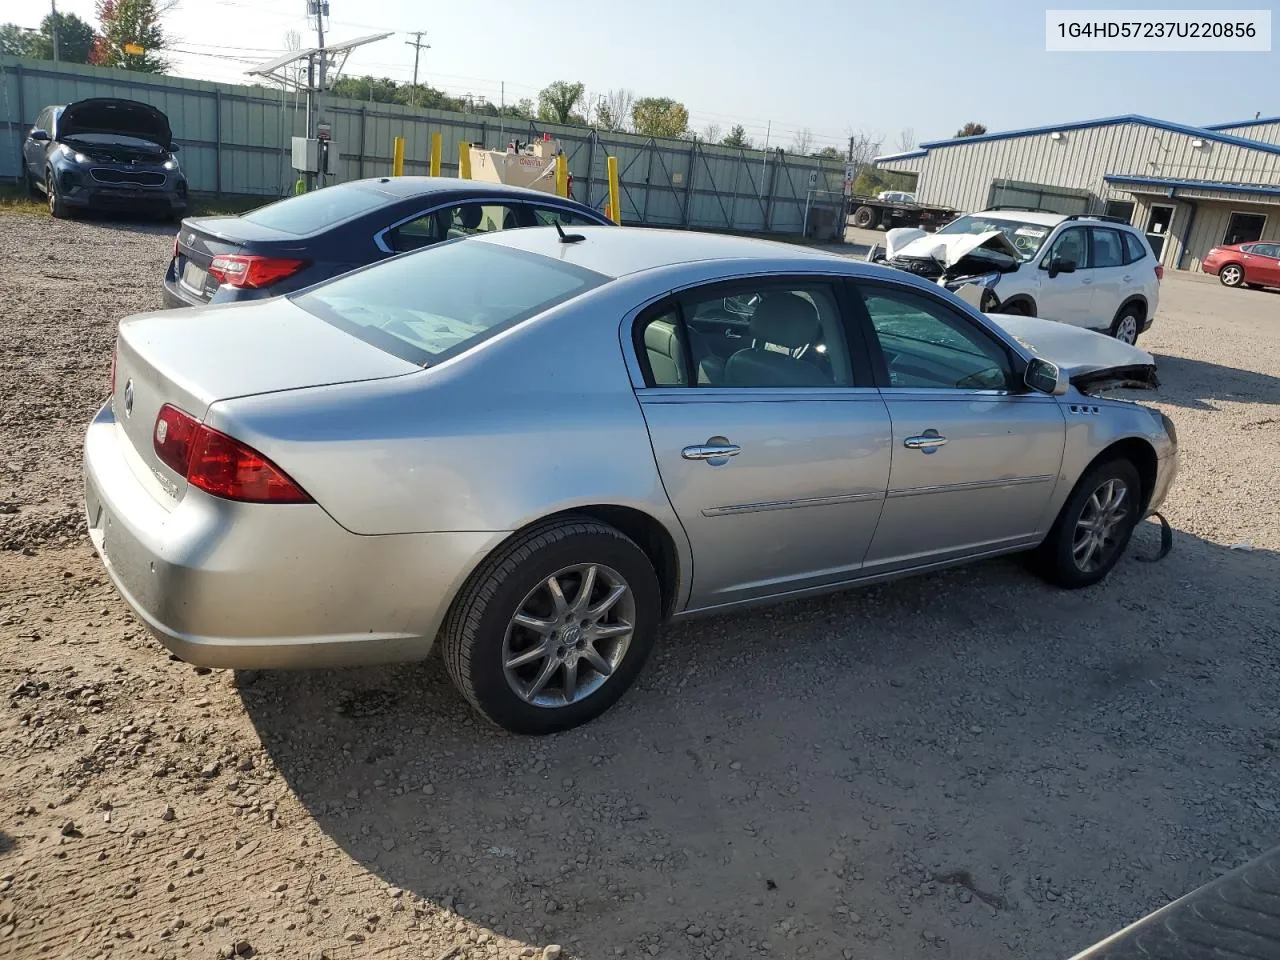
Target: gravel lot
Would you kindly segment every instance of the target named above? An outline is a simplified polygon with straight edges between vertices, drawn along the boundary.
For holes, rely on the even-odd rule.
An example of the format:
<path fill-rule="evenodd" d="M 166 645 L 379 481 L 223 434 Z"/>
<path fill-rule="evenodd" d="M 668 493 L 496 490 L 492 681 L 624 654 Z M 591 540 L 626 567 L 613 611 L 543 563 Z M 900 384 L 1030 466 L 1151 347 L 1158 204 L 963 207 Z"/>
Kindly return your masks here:
<path fill-rule="evenodd" d="M 1105 585 L 1074 594 L 1053 591 L 1008 561 L 667 629 L 638 686 L 602 721 L 553 739 L 516 739 L 476 722 L 435 661 L 398 668 L 285 674 L 210 672 L 169 660 L 115 597 L 84 536 L 78 464 L 83 427 L 106 392 L 114 321 L 159 304 L 158 279 L 171 250 L 171 229 L 0 216 L 0 359 L 4 373 L 0 441 L 0 957 L 311 957 L 474 958 L 542 955 L 643 958 L 1066 956 L 1280 840 L 1280 655 L 1277 604 L 1280 566 L 1280 297 L 1180 276 L 1166 278 L 1161 313 L 1142 345 L 1159 354 L 1164 385 L 1158 402 L 1179 424 L 1184 470 L 1166 511 L 1178 534 L 1173 554 L 1158 564 L 1137 563 L 1158 541 L 1152 524 Z"/>

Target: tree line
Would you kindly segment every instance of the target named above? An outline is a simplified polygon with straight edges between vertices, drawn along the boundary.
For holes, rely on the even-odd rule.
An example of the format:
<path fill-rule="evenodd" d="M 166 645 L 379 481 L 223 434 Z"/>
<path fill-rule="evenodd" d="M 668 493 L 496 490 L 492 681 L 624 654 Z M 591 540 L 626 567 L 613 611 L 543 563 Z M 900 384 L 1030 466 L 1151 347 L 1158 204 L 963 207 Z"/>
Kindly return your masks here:
<path fill-rule="evenodd" d="M 149 73 L 164 73 L 171 65 L 162 53 L 170 45 L 160 20 L 177 0 L 98 0 L 96 8 L 97 27 L 74 14 L 52 12 L 46 15 L 37 29 L 23 28 L 13 23 L 0 24 L 0 54 L 50 60 L 54 59 L 55 37 L 58 58 L 61 62 L 91 64 Z"/>

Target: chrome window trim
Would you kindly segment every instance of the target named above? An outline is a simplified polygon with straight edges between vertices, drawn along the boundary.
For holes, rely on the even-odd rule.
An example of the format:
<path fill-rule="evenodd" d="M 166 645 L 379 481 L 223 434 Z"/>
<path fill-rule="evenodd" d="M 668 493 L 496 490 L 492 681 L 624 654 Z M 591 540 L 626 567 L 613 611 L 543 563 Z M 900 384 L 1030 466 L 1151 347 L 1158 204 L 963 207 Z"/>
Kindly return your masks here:
<path fill-rule="evenodd" d="M 547 208 L 585 216 L 595 216 L 595 212 L 588 207 L 578 208 L 570 207 L 562 203 L 544 202 L 523 197 L 513 198 L 509 196 L 493 195 L 487 196 L 481 195 L 437 203 L 433 206 L 419 211 L 403 218 L 383 228 L 374 234 L 373 241 L 376 247 L 385 254 L 397 254 L 386 241 L 387 234 L 405 224 L 439 211 L 466 203 L 501 204 L 508 206 L 523 206 Z M 610 225 L 606 220 L 600 218 L 597 225 Z"/>

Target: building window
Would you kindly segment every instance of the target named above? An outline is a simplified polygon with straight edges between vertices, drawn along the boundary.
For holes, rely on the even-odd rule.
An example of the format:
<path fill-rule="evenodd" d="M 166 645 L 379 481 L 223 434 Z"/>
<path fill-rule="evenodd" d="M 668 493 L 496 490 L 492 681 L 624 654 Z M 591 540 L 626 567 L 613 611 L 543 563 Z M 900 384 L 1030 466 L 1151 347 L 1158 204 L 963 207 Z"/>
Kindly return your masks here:
<path fill-rule="evenodd" d="M 1266 221 L 1266 215 L 1234 212 L 1230 216 L 1228 225 L 1222 243 L 1226 245 L 1251 242 L 1261 239 L 1262 234 Z"/>
<path fill-rule="evenodd" d="M 1121 219 L 1127 223 L 1132 223 L 1135 206 L 1134 201 L 1107 200 L 1103 214 L 1110 217 L 1115 217 Z"/>
<path fill-rule="evenodd" d="M 1150 208 L 1145 232 L 1149 243 L 1158 262 L 1162 259 L 1165 242 L 1170 230 L 1174 214 L 1174 209 L 1173 205 L 1153 204 Z"/>

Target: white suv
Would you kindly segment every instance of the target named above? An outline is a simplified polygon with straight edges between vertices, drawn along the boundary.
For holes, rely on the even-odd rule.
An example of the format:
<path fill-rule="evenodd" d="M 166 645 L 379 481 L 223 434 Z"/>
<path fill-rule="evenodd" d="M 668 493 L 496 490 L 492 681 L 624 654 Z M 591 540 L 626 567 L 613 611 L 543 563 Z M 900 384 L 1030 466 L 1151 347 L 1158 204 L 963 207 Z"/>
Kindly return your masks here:
<path fill-rule="evenodd" d="M 910 227 L 888 231 L 885 251 L 874 248 L 867 258 L 925 276 L 954 291 L 970 283 L 982 287 L 982 310 L 1042 317 L 1106 333 L 1130 344 L 1150 326 L 1156 309 L 1163 269 L 1142 234 L 1123 220 L 1097 215 L 1071 215 L 1015 210 L 993 210 L 962 216 L 931 234 Z"/>

